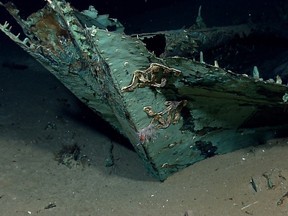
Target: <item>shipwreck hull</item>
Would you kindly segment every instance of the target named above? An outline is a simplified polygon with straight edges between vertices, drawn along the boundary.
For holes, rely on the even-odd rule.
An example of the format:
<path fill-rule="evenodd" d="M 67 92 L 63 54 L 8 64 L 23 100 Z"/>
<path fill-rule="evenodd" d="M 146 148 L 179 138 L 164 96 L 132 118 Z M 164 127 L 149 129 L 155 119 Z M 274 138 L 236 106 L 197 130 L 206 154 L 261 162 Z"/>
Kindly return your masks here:
<path fill-rule="evenodd" d="M 109 31 L 96 21 L 87 15 L 78 11 L 63 1 L 51 0 L 45 7 L 24 20 L 18 15 L 18 11 L 12 3 L 2 4 L 11 14 L 23 29 L 26 37 L 23 41 L 10 32 L 8 23 L 1 25 L 1 30 L 31 55 L 53 74 L 72 92 L 84 103 L 130 140 L 137 153 L 141 158 L 150 174 L 161 180 L 165 180 L 168 176 L 196 162 L 215 155 L 225 153 L 251 145 L 260 144 L 273 137 L 284 136 L 287 129 L 288 116 L 286 111 L 287 103 L 287 86 L 280 83 L 266 82 L 260 79 L 238 74 L 204 63 L 180 57 L 157 58 L 153 53 L 148 51 L 144 43 L 136 37 L 132 37 L 116 31 Z M 117 21 L 107 18 L 108 25 L 120 26 Z"/>

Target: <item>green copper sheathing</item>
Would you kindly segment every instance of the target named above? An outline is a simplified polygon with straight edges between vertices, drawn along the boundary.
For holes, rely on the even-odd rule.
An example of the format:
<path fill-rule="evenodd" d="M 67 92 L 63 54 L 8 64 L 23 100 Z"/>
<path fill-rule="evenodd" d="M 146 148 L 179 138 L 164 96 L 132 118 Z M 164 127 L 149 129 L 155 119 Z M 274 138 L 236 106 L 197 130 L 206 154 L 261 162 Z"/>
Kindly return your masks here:
<path fill-rule="evenodd" d="M 166 175 L 162 176 L 159 172 L 159 168 L 168 162 L 166 158 L 172 158 L 169 160 L 173 161 L 176 159 L 171 155 L 163 154 L 164 158 L 158 157 L 157 151 L 167 147 L 169 144 L 179 142 L 179 137 L 173 135 L 175 131 L 179 130 L 179 125 L 163 130 L 160 129 L 155 132 L 155 137 L 147 144 L 141 143 L 138 132 L 150 124 L 151 120 L 143 110 L 144 106 L 153 106 L 153 109 L 160 111 L 164 109 L 166 98 L 161 94 L 154 91 L 150 88 L 139 88 L 131 92 L 122 92 L 122 99 L 125 104 L 126 113 L 129 114 L 122 118 L 120 112 L 116 114 L 118 119 L 131 142 L 138 153 L 143 159 L 148 170 L 155 176 L 161 179 L 166 178 Z M 148 68 L 152 61 L 158 61 L 151 53 L 148 53 L 143 43 L 128 36 L 123 35 L 119 37 L 119 34 L 100 30 L 95 31 L 95 43 L 99 49 L 102 56 L 108 64 L 111 72 L 112 81 L 118 89 L 128 85 L 131 81 L 134 72 L 135 70 Z M 128 124 L 127 126 L 127 122 L 133 122 L 133 128 Z M 154 157 L 155 152 L 157 157 Z M 152 149 L 150 151 L 150 145 Z"/>
<path fill-rule="evenodd" d="M 98 23 L 72 7 L 62 0 L 49 0 L 47 6 L 23 20 L 18 16 L 18 11 L 13 4 L 1 4 L 11 13 L 22 28 L 27 37 L 23 41 L 10 32 L 9 24 L 0 25 L 0 29 L 52 73 L 72 92 L 82 101 L 125 136 L 129 139 L 150 174 L 163 181 L 170 175 L 200 160 L 219 154 L 225 153 L 254 144 L 263 143 L 268 139 L 286 132 L 288 119 L 285 109 L 287 98 L 287 86 L 280 84 L 266 82 L 257 78 L 233 73 L 204 63 L 203 59 L 199 62 L 180 57 L 158 58 L 152 53 L 147 50 L 144 43 L 135 37 L 128 36 L 123 33 L 109 31 L 105 29 L 105 22 Z M 118 22 L 114 24 L 121 30 L 122 26 Z M 107 18 L 108 23 L 113 25 L 114 21 Z M 89 20 L 89 25 L 85 26 L 85 21 Z M 90 24 L 95 22 L 96 26 Z"/>

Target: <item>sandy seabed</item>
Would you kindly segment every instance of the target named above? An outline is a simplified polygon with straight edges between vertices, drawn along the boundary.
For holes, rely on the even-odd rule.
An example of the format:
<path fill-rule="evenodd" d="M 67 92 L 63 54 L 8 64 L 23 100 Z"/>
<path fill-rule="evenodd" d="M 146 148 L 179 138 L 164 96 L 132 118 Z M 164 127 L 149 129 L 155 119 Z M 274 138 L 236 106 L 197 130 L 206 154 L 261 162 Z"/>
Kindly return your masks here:
<path fill-rule="evenodd" d="M 0 104 L 0 216 L 9 216 L 43 215 L 63 216 L 127 216 L 131 215 L 156 216 L 166 215 L 171 216 L 233 216 L 248 215 L 275 216 L 288 214 L 288 165 L 287 161 L 288 147 L 288 139 L 276 140 L 271 140 L 264 145 L 240 150 L 224 155 L 219 155 L 195 164 L 173 175 L 164 182 L 159 182 L 148 175 L 136 153 L 127 147 L 126 141 L 120 137 L 107 125 L 78 101 L 62 84 L 47 71 L 19 48 L 11 42 L 1 39 Z M 65 145 L 80 145 L 82 155 L 87 159 L 87 163 L 69 168 L 55 160 L 55 154 Z M 114 166 L 107 167 L 107 159 L 111 150 L 113 144 Z M 24 70 L 19 70 L 12 66 L 16 64 L 29 66 Z"/>

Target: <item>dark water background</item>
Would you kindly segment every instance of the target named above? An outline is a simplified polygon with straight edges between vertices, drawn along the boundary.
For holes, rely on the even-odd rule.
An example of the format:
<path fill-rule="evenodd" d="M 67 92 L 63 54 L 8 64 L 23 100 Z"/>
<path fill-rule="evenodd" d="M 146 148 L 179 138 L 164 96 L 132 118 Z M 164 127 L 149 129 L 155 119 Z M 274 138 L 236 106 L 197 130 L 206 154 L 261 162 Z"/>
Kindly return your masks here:
<path fill-rule="evenodd" d="M 89 5 L 93 5 L 98 10 L 100 14 L 110 14 L 110 17 L 118 18 L 124 25 L 126 29 L 126 33 L 134 33 L 172 29 L 178 29 L 184 27 L 188 27 L 194 24 L 197 14 L 199 6 L 202 5 L 202 16 L 208 27 L 240 24 L 249 21 L 260 22 L 267 22 L 272 20 L 276 22 L 284 11 L 284 14 L 288 8 L 288 1 L 286 0 L 271 1 L 241 0 L 231 0 L 233 1 L 222 0 L 137 0 L 70 0 L 71 5 L 81 11 L 87 9 Z M 28 1 L 18 0 L 11 1 L 20 9 L 21 15 L 26 16 L 36 11 L 45 5 L 47 1 L 41 0 L 30 0 Z M 5 13 L 1 8 L 1 21 L 2 23 Z"/>

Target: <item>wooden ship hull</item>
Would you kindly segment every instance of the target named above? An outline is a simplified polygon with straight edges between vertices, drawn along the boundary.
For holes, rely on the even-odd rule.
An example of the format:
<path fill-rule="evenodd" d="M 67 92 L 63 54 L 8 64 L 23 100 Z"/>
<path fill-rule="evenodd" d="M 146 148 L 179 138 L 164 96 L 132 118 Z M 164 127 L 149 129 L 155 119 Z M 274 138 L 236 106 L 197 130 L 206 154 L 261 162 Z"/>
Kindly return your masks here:
<path fill-rule="evenodd" d="M 49 0 L 46 6 L 37 12 L 32 14 L 25 20 L 20 17 L 16 8 L 12 3 L 2 4 L 15 19 L 22 28 L 26 36 L 23 40 L 11 33 L 8 22 L 0 25 L 0 29 L 53 74 L 86 105 L 108 122 L 129 140 L 144 163 L 149 173 L 162 181 L 172 174 L 196 162 L 217 154 L 221 154 L 252 145 L 264 143 L 268 139 L 275 137 L 284 136 L 287 129 L 288 116 L 286 110 L 288 97 L 287 92 L 287 86 L 278 81 L 274 82 L 261 80 L 256 71 L 254 77 L 236 73 L 220 68 L 217 64 L 213 65 L 206 64 L 201 58 L 197 61 L 183 57 L 170 51 L 172 46 L 160 57 L 149 51 L 146 45 L 140 37 L 127 35 L 121 32 L 122 25 L 118 21 L 107 16 L 103 18 L 96 15 L 93 7 L 83 12 L 78 11 L 62 0 Z M 192 50 L 195 40 L 191 40 L 188 48 Z M 107 31 L 108 27 L 113 27 L 113 31 Z M 171 34 L 166 35 L 171 38 Z"/>

